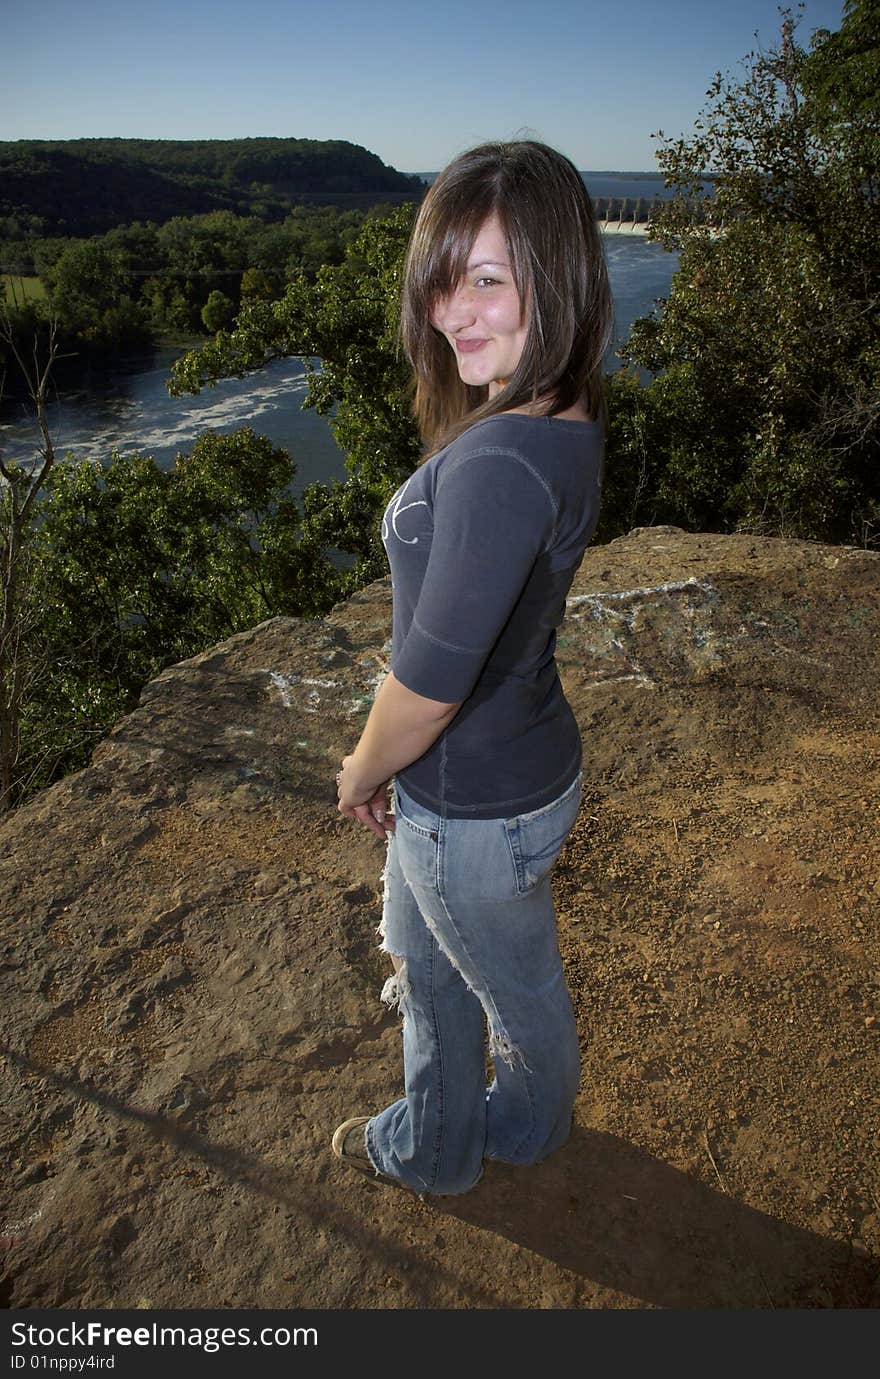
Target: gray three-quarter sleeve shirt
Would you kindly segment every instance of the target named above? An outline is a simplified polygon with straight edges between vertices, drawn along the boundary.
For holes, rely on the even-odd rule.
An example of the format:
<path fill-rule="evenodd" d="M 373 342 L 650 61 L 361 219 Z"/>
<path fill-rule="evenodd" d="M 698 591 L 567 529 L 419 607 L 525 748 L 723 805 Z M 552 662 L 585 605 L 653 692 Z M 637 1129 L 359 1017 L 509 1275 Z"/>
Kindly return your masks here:
<path fill-rule="evenodd" d="M 455 718 L 428 751 L 397 775 L 402 786 L 415 800 L 444 817 L 507 817 L 542 807 L 563 792 L 581 768 L 581 742 L 577 724 L 562 691 L 554 658 L 557 627 L 564 615 L 566 595 L 598 520 L 604 435 L 601 424 L 509 413 L 480 421 L 419 467 L 393 496 L 383 516 L 382 535 L 391 568 L 393 592 L 392 672 L 411 691 L 440 702 L 463 702 Z"/>

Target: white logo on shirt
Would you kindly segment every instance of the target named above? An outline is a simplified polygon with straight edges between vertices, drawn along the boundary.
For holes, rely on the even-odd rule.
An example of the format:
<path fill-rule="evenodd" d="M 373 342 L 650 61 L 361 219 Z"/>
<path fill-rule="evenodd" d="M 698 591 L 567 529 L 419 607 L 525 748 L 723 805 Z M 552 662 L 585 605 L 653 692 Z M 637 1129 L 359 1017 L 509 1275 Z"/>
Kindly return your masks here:
<path fill-rule="evenodd" d="M 394 496 L 389 504 L 383 517 L 381 534 L 383 542 L 387 543 L 389 532 L 388 518 L 390 513 L 390 520 L 391 528 L 398 539 L 406 544 L 418 544 L 419 537 L 405 538 L 399 531 L 397 527 L 397 520 L 401 513 L 417 506 L 429 506 L 425 500 L 419 500 L 400 506 L 412 479 L 409 479 Z"/>

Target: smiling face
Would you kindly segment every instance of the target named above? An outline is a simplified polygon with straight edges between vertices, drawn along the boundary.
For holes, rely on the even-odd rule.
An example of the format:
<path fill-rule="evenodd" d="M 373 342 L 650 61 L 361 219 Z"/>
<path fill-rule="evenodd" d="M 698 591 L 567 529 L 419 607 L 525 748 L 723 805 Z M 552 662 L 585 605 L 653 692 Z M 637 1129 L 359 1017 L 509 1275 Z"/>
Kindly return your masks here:
<path fill-rule="evenodd" d="M 528 328 L 510 264 L 510 255 L 500 221 L 493 213 L 483 223 L 473 243 L 463 277 L 456 287 L 436 300 L 431 311 L 431 324 L 445 336 L 455 353 L 459 374 L 464 382 L 475 387 L 487 386 L 490 399 L 498 393 L 515 370 L 523 350 Z"/>

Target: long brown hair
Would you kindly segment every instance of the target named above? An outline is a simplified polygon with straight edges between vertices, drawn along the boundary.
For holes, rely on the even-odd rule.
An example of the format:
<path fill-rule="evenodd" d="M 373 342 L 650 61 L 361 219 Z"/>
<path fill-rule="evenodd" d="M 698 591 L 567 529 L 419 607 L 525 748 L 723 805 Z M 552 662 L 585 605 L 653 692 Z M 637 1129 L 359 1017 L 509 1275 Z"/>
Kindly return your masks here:
<path fill-rule="evenodd" d="M 612 334 L 613 310 L 601 240 L 589 194 L 572 162 L 556 150 L 535 141 L 484 144 L 460 155 L 439 174 L 425 195 L 410 238 L 405 267 L 401 315 L 401 338 L 416 379 L 414 410 L 429 453 L 435 452 L 474 422 L 527 404 L 539 414 L 553 415 L 580 401 L 594 419 L 603 414 L 603 361 Z M 460 283 L 472 245 L 484 221 L 494 213 L 498 216 L 509 249 L 513 279 L 528 317 L 527 334 L 518 364 L 503 388 L 490 400 L 486 388 L 464 384 L 448 341 L 429 321 L 436 298 Z"/>

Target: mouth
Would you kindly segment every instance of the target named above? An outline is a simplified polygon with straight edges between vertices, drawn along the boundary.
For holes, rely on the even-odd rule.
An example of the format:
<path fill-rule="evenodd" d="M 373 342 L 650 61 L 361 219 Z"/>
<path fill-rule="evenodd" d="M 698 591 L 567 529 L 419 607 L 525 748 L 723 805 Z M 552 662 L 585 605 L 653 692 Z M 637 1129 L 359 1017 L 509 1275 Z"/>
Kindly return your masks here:
<path fill-rule="evenodd" d="M 488 343 L 486 339 L 463 339 L 455 338 L 454 343 L 456 351 L 461 354 L 469 354 L 480 350 L 484 345 Z"/>

